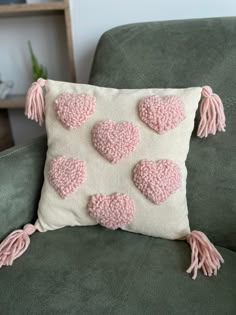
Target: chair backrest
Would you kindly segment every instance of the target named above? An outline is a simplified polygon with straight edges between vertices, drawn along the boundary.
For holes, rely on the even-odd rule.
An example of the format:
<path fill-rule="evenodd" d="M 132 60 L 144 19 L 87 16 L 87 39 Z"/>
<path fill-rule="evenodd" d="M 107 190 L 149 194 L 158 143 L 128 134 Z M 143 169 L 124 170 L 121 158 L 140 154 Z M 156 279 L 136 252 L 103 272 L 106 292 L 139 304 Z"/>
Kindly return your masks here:
<path fill-rule="evenodd" d="M 236 250 L 236 244 L 236 17 L 228 18 L 219 18 L 157 22 L 144 23 L 121 26 L 108 31 L 101 37 L 96 52 L 90 78 L 90 84 L 109 87 L 124 88 L 149 88 L 153 87 L 160 88 L 183 87 L 210 85 L 216 93 L 220 95 L 224 103 L 227 122 L 226 133 L 219 133 L 206 139 L 200 139 L 196 137 L 196 129 L 193 133 L 190 146 L 190 151 L 187 161 L 188 172 L 187 193 L 191 228 L 200 230 L 206 233 L 214 243 Z M 199 114 L 197 114 L 196 122 L 199 120 Z"/>

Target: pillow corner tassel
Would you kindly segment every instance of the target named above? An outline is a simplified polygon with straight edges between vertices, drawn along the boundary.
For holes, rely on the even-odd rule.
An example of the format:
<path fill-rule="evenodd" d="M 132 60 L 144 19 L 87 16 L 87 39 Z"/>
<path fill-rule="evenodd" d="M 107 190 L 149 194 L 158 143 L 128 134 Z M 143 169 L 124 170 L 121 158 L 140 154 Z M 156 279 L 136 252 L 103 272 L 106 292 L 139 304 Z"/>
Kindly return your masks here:
<path fill-rule="evenodd" d="M 16 259 L 21 256 L 22 256 L 25 251 L 26 251 L 30 244 L 30 240 L 29 236 L 33 234 L 36 230 L 35 226 L 31 224 L 26 224 L 23 228 L 23 229 L 16 230 L 14 231 L 5 238 L 0 244 L 0 268 L 3 266 L 11 266 Z"/>
<path fill-rule="evenodd" d="M 213 92 L 210 86 L 205 86 L 203 87 L 202 88 L 202 94 L 203 98 L 201 103 L 200 106 L 200 115 L 201 117 L 197 133 L 197 136 L 201 138 L 206 137 L 210 134 L 211 134 L 215 135 L 217 131 L 225 131 L 225 125 L 226 127 L 225 120 L 226 122 L 224 111 L 224 107 L 222 102 L 219 96 Z"/>
<path fill-rule="evenodd" d="M 25 114 L 28 118 L 29 119 L 34 120 L 39 123 L 40 127 L 42 125 L 44 121 L 45 111 L 45 103 L 43 91 L 43 88 L 46 84 L 47 80 L 40 78 L 37 81 L 33 82 L 31 86 L 28 90 L 26 98 L 25 110 Z"/>
<path fill-rule="evenodd" d="M 199 231 L 192 231 L 187 237 L 187 241 L 191 248 L 192 253 L 191 254 L 191 263 L 189 267 L 186 272 L 190 274 L 193 273 L 192 278 L 194 281 L 197 277 L 198 269 L 202 269 L 205 276 L 209 276 L 216 275 L 221 266 L 225 262 L 221 255 L 215 247 L 210 241 L 204 233 Z"/>

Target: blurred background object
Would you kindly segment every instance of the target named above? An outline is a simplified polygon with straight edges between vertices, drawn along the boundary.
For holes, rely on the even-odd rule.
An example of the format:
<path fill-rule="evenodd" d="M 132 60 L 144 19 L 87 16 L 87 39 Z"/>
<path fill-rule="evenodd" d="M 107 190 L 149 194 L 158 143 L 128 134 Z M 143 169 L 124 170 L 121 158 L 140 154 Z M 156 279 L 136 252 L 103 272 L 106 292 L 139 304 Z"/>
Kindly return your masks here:
<path fill-rule="evenodd" d="M 28 44 L 31 58 L 32 67 L 33 77 L 33 81 L 37 81 L 40 78 L 47 79 L 48 77 L 48 72 L 46 67 L 42 65 L 40 65 L 37 58 L 34 53 L 31 42 L 32 41 L 28 40 Z"/>
<path fill-rule="evenodd" d="M 2 100 L 6 98 L 10 92 L 13 87 L 13 81 L 3 81 L 1 78 L 1 72 L 0 74 L 0 99 Z"/>

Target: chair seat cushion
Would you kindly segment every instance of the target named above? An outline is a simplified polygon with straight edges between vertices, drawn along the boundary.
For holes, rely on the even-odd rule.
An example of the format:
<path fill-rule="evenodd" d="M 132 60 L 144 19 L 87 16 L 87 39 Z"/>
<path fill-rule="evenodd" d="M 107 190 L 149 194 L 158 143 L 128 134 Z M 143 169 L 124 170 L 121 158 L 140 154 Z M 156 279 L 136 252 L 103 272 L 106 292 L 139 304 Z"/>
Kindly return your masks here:
<path fill-rule="evenodd" d="M 236 260 L 236 252 L 218 246 L 226 262 L 223 266 L 223 272 L 219 271 L 218 277 L 209 278 L 200 275 L 194 282 L 185 271 L 190 263 L 190 250 L 185 241 L 170 241 L 122 231 L 112 231 L 99 226 L 91 227 L 70 227 L 47 233 L 37 233 L 31 237 L 32 245 L 23 257 L 15 262 L 11 268 L 0 268 L 0 290 L 1 314 L 7 315 L 24 314 L 129 314 L 236 314 L 236 303 L 235 299 L 236 285 L 236 276 L 235 272 Z"/>

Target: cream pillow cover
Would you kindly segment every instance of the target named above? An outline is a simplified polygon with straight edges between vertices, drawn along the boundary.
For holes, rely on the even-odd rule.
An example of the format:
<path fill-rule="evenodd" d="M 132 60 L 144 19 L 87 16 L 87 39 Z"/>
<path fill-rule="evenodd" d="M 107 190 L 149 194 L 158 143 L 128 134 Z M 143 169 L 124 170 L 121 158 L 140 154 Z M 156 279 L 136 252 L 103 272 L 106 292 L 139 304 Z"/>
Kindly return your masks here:
<path fill-rule="evenodd" d="M 202 269 L 204 274 L 210 276 L 216 273 L 224 259 L 203 233 L 199 231 L 190 232 L 186 194 L 186 181 L 187 173 L 185 162 L 188 153 L 190 137 L 193 129 L 195 113 L 202 93 L 203 97 L 200 110 L 201 116 L 198 132 L 199 137 L 205 137 L 210 133 L 214 134 L 218 131 L 224 131 L 225 121 L 223 105 L 219 97 L 207 86 L 203 88 L 197 87 L 182 89 L 116 89 L 38 79 L 28 91 L 26 103 L 26 115 L 42 124 L 45 116 L 48 139 L 48 149 L 44 172 L 44 182 L 38 209 L 38 218 L 35 224 L 27 224 L 23 229 L 12 232 L 0 245 L 0 267 L 4 265 L 12 265 L 13 261 L 24 253 L 30 242 L 29 236 L 37 230 L 41 232 L 58 229 L 67 226 L 79 226 L 100 224 L 111 229 L 119 228 L 132 232 L 170 239 L 186 239 L 192 250 L 191 264 L 187 272 L 193 274 L 193 280 L 197 277 L 198 269 Z M 45 99 L 43 93 L 44 86 L 46 91 Z"/>
<path fill-rule="evenodd" d="M 190 137 L 193 127 L 195 114 L 201 95 L 201 88 L 175 89 L 154 89 L 122 90 L 61 82 L 48 80 L 46 86 L 46 126 L 48 138 L 48 149 L 44 175 L 45 179 L 38 211 L 38 219 L 35 225 L 40 232 L 70 226 L 92 225 L 98 222 L 109 226 L 110 221 L 119 220 L 120 213 L 116 213 L 115 218 L 109 213 L 109 209 L 105 209 L 103 214 L 96 213 L 97 220 L 88 211 L 88 206 L 91 197 L 100 194 L 108 196 L 115 194 L 126 194 L 134 204 L 134 212 L 129 224 L 125 224 L 121 219 L 120 228 L 133 232 L 171 239 L 179 239 L 184 237 L 190 232 L 186 196 L 186 178 L 187 174 L 185 162 L 189 148 Z M 67 159 L 78 159 L 85 163 L 86 176 L 83 183 L 77 186 L 75 191 L 63 199 L 55 188 L 56 184 L 49 176 L 53 161 L 59 157 L 67 162 Z M 126 135 L 121 140 L 121 146 L 133 136 L 132 131 L 137 131 L 138 135 L 137 144 L 133 138 L 134 150 L 128 153 L 126 157 L 114 163 L 106 159 L 95 146 L 93 139 L 94 127 L 102 122 L 114 123 L 106 133 L 113 132 L 113 137 L 119 137 L 122 132 Z M 134 169 L 143 159 L 151 162 L 166 160 L 166 165 L 151 165 L 150 172 L 157 172 L 169 167 L 163 174 L 164 178 L 160 178 L 150 189 L 163 189 L 159 195 L 167 193 L 166 200 L 157 204 L 147 198 L 134 183 Z M 157 120 L 159 114 L 159 127 L 165 130 L 159 133 L 144 122 L 140 117 L 140 104 L 146 97 L 150 97 L 146 102 L 155 109 L 147 115 L 154 115 L 153 121 Z M 164 183 L 166 175 L 170 177 L 169 181 L 179 181 L 171 184 L 179 186 L 170 188 L 168 182 Z M 122 123 L 130 124 L 137 129 L 129 131 L 129 126 L 122 126 Z M 57 173 L 63 170 L 63 160 L 58 168 Z M 87 110 L 84 120 L 80 125 L 81 118 Z M 101 143 L 99 138 L 97 146 L 104 144 L 106 150 L 106 143 Z M 102 138 L 108 141 L 106 134 L 102 134 Z M 151 100 L 152 96 L 158 96 L 158 99 Z M 116 127 L 121 127 L 114 136 Z M 99 134 L 105 126 L 100 126 Z M 163 191 L 168 188 L 175 191 Z M 81 108 L 76 112 L 76 106 Z M 182 174 L 171 173 L 178 171 Z M 117 150 L 123 151 L 120 146 Z M 180 175 L 180 179 L 174 177 Z M 180 169 L 175 170 L 175 166 Z"/>

